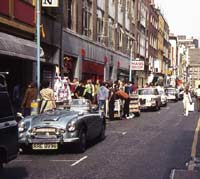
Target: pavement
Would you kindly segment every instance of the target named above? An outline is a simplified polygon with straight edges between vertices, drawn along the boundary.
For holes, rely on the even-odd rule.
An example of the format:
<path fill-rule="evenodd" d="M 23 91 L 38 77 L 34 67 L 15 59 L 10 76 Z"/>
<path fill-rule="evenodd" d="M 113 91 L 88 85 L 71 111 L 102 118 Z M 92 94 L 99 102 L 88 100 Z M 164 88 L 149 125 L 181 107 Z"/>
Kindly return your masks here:
<path fill-rule="evenodd" d="M 171 174 L 171 175 L 170 179 L 200 179 L 200 173 L 199 171 L 195 171 L 181 170 L 173 170 Z"/>

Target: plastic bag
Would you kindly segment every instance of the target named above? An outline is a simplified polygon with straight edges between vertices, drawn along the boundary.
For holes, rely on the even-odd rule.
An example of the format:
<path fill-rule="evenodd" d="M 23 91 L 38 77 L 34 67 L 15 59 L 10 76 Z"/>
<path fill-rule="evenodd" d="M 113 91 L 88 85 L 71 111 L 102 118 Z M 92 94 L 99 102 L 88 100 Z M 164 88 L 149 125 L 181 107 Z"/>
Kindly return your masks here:
<path fill-rule="evenodd" d="M 188 107 L 188 111 L 193 112 L 194 110 L 194 102 L 190 103 L 189 103 Z"/>

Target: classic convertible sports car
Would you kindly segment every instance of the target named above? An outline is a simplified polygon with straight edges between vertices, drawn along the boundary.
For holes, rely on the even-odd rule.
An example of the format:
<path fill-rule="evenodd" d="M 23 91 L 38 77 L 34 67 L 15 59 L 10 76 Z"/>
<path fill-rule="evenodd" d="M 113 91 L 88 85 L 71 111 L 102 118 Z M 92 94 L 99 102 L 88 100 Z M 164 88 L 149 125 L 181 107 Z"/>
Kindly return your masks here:
<path fill-rule="evenodd" d="M 105 117 L 98 112 L 92 111 L 90 102 L 85 99 L 76 99 L 71 101 L 70 105 L 72 109 L 58 109 L 53 111 L 49 111 L 35 116 L 29 116 L 25 118 L 19 122 L 19 141 L 20 147 L 24 151 L 32 149 L 33 150 L 56 150 L 65 144 L 71 143 L 75 144 L 75 149 L 79 152 L 84 152 L 86 149 L 86 145 L 87 141 L 97 138 L 102 141 L 105 137 L 105 133 L 106 125 Z"/>

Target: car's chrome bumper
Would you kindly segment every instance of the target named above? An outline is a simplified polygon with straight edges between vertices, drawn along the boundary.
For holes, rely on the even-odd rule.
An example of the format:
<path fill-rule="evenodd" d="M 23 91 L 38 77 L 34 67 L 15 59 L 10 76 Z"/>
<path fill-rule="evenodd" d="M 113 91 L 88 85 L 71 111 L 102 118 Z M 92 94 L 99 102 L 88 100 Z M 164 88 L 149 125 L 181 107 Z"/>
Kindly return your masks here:
<path fill-rule="evenodd" d="M 75 137 L 73 138 L 58 139 L 50 138 L 44 138 L 46 139 L 42 138 L 37 138 L 33 139 L 29 138 L 24 138 L 19 140 L 19 144 L 27 144 L 27 145 L 29 144 L 33 144 L 38 143 L 36 144 L 45 143 L 56 143 L 60 144 L 71 143 L 79 142 L 77 141 L 81 140 L 77 137 Z"/>

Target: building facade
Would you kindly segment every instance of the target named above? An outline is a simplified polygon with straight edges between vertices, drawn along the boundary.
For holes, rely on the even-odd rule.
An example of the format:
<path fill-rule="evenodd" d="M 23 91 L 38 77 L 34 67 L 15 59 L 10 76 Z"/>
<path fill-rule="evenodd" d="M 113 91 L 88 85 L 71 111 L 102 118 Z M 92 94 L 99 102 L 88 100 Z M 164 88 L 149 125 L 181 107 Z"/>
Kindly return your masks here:
<path fill-rule="evenodd" d="M 33 80 L 34 76 L 33 67 L 36 63 L 36 45 L 34 41 L 35 31 L 35 8 L 32 2 L 26 1 L 14 0 L 16 1 L 10 0 L 2 0 L 0 7 L 0 59 L 1 57 L 0 64 L 0 71 L 3 72 L 7 71 L 10 74 L 7 76 L 8 82 L 8 87 L 11 94 L 13 88 L 17 83 L 25 87 L 26 82 Z"/>

